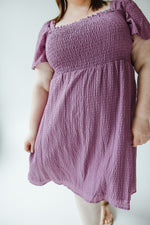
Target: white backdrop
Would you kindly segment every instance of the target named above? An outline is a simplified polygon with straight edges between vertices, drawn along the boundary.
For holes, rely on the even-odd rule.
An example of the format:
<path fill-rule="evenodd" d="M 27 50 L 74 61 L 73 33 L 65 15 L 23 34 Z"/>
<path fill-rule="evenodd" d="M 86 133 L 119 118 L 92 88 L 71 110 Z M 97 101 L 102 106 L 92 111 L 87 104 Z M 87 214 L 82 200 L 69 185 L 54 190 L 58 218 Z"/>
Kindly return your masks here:
<path fill-rule="evenodd" d="M 73 192 L 63 185 L 58 185 L 51 181 L 43 186 L 36 186 L 30 183 L 27 178 L 29 163 L 28 161 L 29 155 L 24 149 L 24 140 L 28 132 L 29 120 L 33 82 L 35 77 L 35 71 L 31 70 L 31 66 L 33 59 L 37 37 L 39 31 L 44 22 L 55 17 L 59 12 L 55 0 L 43 0 L 45 1 L 31 0 L 22 1 L 16 0 L 11 1 L 5 0 L 0 0 L 0 43 L 1 47 L 0 62 L 0 104 L 1 108 L 0 113 L 0 200 L 0 225 L 47 225 L 51 224 L 56 225 L 82 225 L 80 219 L 75 202 Z M 149 225 L 150 223 L 150 141 L 143 145 L 138 146 L 137 157 L 137 193 L 133 194 L 131 198 L 131 210 L 127 210 L 111 207 L 115 218 L 114 224 L 119 225 Z M 150 22 L 150 0 L 135 0 L 142 10 Z"/>

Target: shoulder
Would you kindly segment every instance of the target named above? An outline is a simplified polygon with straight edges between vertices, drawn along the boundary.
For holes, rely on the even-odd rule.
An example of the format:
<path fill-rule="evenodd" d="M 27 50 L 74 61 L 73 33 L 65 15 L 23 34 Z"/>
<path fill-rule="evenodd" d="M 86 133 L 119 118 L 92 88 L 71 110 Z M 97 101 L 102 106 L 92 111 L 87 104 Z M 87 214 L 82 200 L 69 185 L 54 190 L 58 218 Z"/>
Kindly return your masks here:
<path fill-rule="evenodd" d="M 119 8 L 124 9 L 129 6 L 136 5 L 135 1 L 133 0 L 112 0 L 112 1 L 116 8 Z"/>
<path fill-rule="evenodd" d="M 50 29 L 51 23 L 52 20 L 47 20 L 49 21 L 44 22 L 41 26 L 39 30 L 39 36 L 38 34 L 39 38 L 41 38 L 45 37 L 46 39 L 47 34 L 50 32 L 51 28 Z"/>
<path fill-rule="evenodd" d="M 124 6 L 136 5 L 138 4 L 134 1 L 136 0 L 112 0 L 116 2 L 116 4 L 120 4 Z"/>
<path fill-rule="evenodd" d="M 51 22 L 51 20 L 47 20 L 49 21 L 44 22 L 41 27 L 40 31 L 43 32 L 47 32 L 49 30 Z"/>
<path fill-rule="evenodd" d="M 124 11 L 122 12 L 126 13 L 130 12 L 130 14 L 141 14 L 141 10 L 138 5 L 134 0 L 112 0 L 113 8 L 119 10 Z"/>

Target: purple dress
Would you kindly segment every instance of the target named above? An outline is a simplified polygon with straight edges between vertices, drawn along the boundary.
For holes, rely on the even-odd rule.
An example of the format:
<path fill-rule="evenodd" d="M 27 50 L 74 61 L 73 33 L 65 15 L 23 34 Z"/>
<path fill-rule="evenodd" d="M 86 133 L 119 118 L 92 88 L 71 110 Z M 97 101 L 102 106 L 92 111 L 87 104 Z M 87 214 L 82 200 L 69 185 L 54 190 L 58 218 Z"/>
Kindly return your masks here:
<path fill-rule="evenodd" d="M 94 203 L 104 200 L 109 201 L 110 204 L 116 207 L 129 210 L 130 206 L 131 195 L 136 192 L 136 147 L 131 147 L 131 124 L 134 114 L 136 99 L 136 84 L 133 64 L 131 60 L 131 51 L 133 38 L 132 34 L 136 33 L 141 37 L 145 39 L 150 39 L 150 24 L 147 19 L 137 5 L 133 0 L 114 0 L 110 2 L 110 8 L 74 22 L 60 27 L 55 27 L 55 20 L 50 20 L 44 23 L 40 31 L 38 36 L 32 70 L 38 64 L 42 62 L 48 62 L 54 70 L 53 77 L 50 83 L 48 98 L 40 123 L 34 147 L 34 153 L 30 153 L 29 158 L 29 169 L 28 178 L 31 183 L 35 185 L 43 185 L 51 181 L 55 182 L 56 184 L 63 185 L 89 202 Z"/>

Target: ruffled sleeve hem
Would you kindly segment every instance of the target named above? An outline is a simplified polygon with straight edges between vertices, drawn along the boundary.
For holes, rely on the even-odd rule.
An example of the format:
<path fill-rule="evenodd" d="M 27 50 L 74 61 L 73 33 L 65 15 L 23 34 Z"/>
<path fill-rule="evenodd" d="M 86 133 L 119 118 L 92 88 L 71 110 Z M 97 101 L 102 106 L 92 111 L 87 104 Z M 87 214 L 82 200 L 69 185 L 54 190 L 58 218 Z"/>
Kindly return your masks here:
<path fill-rule="evenodd" d="M 131 35 L 135 34 L 135 33 L 139 35 L 141 38 L 145 39 L 145 40 L 150 38 L 150 24 L 148 20 L 145 16 L 141 9 L 138 6 L 133 0 L 121 0 L 122 6 L 124 10 L 125 14 L 125 17 L 130 29 L 131 33 Z"/>

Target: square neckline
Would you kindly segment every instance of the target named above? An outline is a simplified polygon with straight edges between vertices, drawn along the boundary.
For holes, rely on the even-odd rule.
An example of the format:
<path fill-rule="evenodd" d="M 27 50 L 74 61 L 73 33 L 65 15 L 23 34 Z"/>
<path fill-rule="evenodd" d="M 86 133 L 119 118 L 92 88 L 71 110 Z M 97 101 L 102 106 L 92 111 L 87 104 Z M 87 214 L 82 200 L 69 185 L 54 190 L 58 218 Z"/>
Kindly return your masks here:
<path fill-rule="evenodd" d="M 66 27 L 71 26 L 75 24 L 77 24 L 89 19 L 90 19 L 96 16 L 109 12 L 113 10 L 112 6 L 113 0 L 110 0 L 109 3 L 109 8 L 105 10 L 101 11 L 99 11 L 96 13 L 94 13 L 85 17 L 81 18 L 78 20 L 74 21 L 74 22 L 63 25 L 61 25 L 57 27 L 55 26 L 56 24 L 55 20 L 53 20 L 55 19 L 51 20 L 53 25 L 53 29 L 56 30 L 62 29 Z"/>

